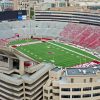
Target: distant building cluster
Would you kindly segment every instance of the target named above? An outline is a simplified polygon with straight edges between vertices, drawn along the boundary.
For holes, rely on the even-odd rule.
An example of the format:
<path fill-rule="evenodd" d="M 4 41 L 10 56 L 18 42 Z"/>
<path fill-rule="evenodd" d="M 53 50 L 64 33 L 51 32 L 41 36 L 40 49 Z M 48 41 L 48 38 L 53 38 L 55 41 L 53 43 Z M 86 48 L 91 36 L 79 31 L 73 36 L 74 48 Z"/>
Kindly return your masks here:
<path fill-rule="evenodd" d="M 13 2 L 15 1 L 11 0 L 0 0 L 0 11 L 10 10 L 14 10 L 14 3 Z"/>
<path fill-rule="evenodd" d="M 77 8 L 72 8 L 75 7 L 79 7 L 83 8 L 85 8 L 81 10 L 87 9 L 86 8 L 90 9 L 94 9 L 96 10 L 100 9 L 100 0 L 0 0 L 0 11 L 4 11 L 15 10 L 27 10 L 27 15 L 30 16 L 30 11 L 33 10 L 33 11 L 36 10 L 49 10 L 53 8 L 53 10 L 55 9 L 59 10 L 61 8 L 67 9 L 65 8 L 70 6 L 72 10 L 77 9 Z M 69 8 L 68 9 L 69 11 Z M 78 8 L 79 9 L 81 8 Z"/>

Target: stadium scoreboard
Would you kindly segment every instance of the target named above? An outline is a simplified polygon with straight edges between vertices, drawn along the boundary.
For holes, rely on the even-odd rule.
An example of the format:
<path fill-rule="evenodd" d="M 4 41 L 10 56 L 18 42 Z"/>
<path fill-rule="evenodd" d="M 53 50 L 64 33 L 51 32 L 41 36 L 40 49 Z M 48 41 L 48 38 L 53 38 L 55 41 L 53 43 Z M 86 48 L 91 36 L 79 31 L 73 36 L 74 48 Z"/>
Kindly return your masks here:
<path fill-rule="evenodd" d="M 0 21 L 1 21 L 10 20 L 8 21 L 17 20 L 21 20 L 26 19 L 27 15 L 27 11 L 25 10 L 17 10 L 15 11 L 6 11 L 0 12 Z"/>

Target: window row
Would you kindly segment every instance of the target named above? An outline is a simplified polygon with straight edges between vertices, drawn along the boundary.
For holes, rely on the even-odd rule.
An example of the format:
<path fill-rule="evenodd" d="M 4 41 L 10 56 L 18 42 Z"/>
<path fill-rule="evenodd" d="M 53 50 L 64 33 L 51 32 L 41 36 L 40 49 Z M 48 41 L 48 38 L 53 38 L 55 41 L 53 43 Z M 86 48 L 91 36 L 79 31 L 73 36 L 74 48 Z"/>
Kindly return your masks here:
<path fill-rule="evenodd" d="M 83 89 L 79 88 L 72 88 L 72 91 L 79 91 L 83 90 L 84 91 L 88 91 L 92 90 L 92 87 L 84 87 Z M 71 91 L 71 88 L 62 88 L 61 91 Z M 93 90 L 97 90 L 100 89 L 100 86 L 97 86 L 93 87 Z"/>
<path fill-rule="evenodd" d="M 72 77 L 71 79 L 71 83 L 74 83 L 74 79 Z M 93 78 L 91 78 L 90 77 L 89 82 L 93 82 Z M 86 83 L 86 79 L 84 79 L 84 83 Z"/>
<path fill-rule="evenodd" d="M 71 88 L 62 88 L 61 91 L 71 91 Z M 87 87 L 83 88 L 83 91 L 87 91 L 91 90 L 91 87 Z M 81 88 L 72 88 L 72 91 L 81 91 Z"/>
<path fill-rule="evenodd" d="M 92 97 L 91 94 L 86 94 L 82 95 L 82 98 L 85 98 Z M 61 95 L 61 98 L 71 98 L 71 95 Z M 81 96 L 81 95 L 72 95 L 72 98 L 81 98 Z M 100 96 L 100 93 L 95 93 L 94 92 L 93 97 Z"/>

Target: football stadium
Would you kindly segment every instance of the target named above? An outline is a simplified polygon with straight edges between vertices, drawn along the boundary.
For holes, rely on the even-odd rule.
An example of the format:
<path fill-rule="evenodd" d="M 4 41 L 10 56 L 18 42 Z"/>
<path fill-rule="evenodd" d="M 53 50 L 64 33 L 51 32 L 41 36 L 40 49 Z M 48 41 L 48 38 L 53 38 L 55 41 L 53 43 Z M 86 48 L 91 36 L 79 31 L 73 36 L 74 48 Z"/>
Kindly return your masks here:
<path fill-rule="evenodd" d="M 36 11 L 35 14 L 35 20 L 10 21 L 0 22 L 0 99 L 3 100 L 100 100 L 100 15 L 95 13 L 76 12 L 46 11 Z"/>

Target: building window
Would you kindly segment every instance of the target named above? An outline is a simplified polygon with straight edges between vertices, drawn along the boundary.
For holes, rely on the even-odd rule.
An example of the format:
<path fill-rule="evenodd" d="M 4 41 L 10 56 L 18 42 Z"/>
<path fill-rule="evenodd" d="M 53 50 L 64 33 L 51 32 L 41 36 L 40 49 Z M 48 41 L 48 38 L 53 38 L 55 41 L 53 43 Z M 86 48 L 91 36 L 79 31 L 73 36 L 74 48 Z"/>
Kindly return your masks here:
<path fill-rule="evenodd" d="M 59 7 L 65 7 L 67 5 L 64 3 L 59 3 Z"/>
<path fill-rule="evenodd" d="M 53 86 L 54 89 L 59 89 L 59 87 Z"/>
<path fill-rule="evenodd" d="M 50 99 L 53 99 L 52 95 L 51 97 L 50 95 Z"/>
<path fill-rule="evenodd" d="M 72 95 L 72 98 L 81 98 L 81 95 Z"/>
<path fill-rule="evenodd" d="M 59 80 L 63 79 L 61 78 L 63 77 L 59 77 Z"/>
<path fill-rule="evenodd" d="M 72 91 L 81 91 L 81 88 L 72 88 Z"/>
<path fill-rule="evenodd" d="M 84 83 L 86 83 L 86 79 L 84 79 Z"/>
<path fill-rule="evenodd" d="M 61 98 L 70 98 L 70 95 L 61 95 Z"/>
<path fill-rule="evenodd" d="M 48 93 L 48 90 L 44 90 L 45 93 Z"/>
<path fill-rule="evenodd" d="M 83 91 L 90 91 L 91 89 L 91 87 L 87 87 L 83 88 Z"/>
<path fill-rule="evenodd" d="M 51 88 L 50 93 L 52 93 L 52 89 Z"/>
<path fill-rule="evenodd" d="M 95 93 L 94 92 L 93 97 L 98 96 L 100 96 L 100 93 Z"/>
<path fill-rule="evenodd" d="M 49 85 L 52 86 L 52 83 Z"/>
<path fill-rule="evenodd" d="M 90 82 L 93 82 L 93 78 L 90 78 Z"/>
<path fill-rule="evenodd" d="M 59 93 L 54 93 L 55 96 L 59 96 Z"/>
<path fill-rule="evenodd" d="M 62 88 L 61 91 L 70 91 L 70 88 Z"/>
<path fill-rule="evenodd" d="M 83 98 L 91 97 L 91 94 L 85 94 L 84 93 Z"/>
<path fill-rule="evenodd" d="M 97 90 L 100 89 L 100 86 L 97 86 L 93 87 L 93 90 Z"/>
<path fill-rule="evenodd" d="M 71 83 L 74 83 L 74 79 L 72 77 L 71 79 Z"/>
<path fill-rule="evenodd" d="M 48 97 L 44 96 L 45 99 L 48 100 Z"/>
<path fill-rule="evenodd" d="M 56 4 L 53 4 L 52 2 L 51 7 L 56 7 Z"/>

